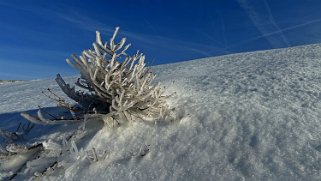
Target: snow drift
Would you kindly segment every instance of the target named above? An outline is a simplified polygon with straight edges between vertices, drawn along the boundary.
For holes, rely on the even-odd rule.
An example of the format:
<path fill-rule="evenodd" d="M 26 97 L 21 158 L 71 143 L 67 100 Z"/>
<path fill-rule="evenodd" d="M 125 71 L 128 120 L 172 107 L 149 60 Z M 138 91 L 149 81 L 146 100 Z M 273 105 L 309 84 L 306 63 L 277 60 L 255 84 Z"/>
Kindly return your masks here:
<path fill-rule="evenodd" d="M 176 120 L 169 124 L 135 122 L 131 125 L 112 129 L 105 128 L 98 122 L 92 122 L 86 126 L 88 131 L 83 136 L 79 134 L 71 142 L 65 141 L 80 125 L 58 125 L 46 127 L 36 125 L 22 142 L 26 143 L 37 142 L 43 143 L 46 148 L 41 154 L 28 159 L 13 177 L 20 179 L 39 178 L 43 179 L 90 180 L 243 180 L 318 180 L 321 176 L 321 70 L 321 44 L 290 48 L 237 54 L 152 67 L 158 76 L 156 80 L 168 87 L 168 93 L 177 92 L 168 101 L 171 107 L 175 107 Z M 49 110 L 58 111 L 50 101 L 38 94 L 48 87 L 59 92 L 59 88 L 52 80 L 44 80 L 0 85 L 0 129 L 15 130 L 18 124 L 23 121 L 19 114 L 20 110 L 32 112 L 40 105 Z M 51 163 L 49 160 L 61 152 L 59 163 Z M 12 177 L 12 173 L 2 170 L 0 174 L 2 178 Z M 1 158 L 1 168 L 8 162 Z M 74 77 L 67 80 L 74 81 Z"/>

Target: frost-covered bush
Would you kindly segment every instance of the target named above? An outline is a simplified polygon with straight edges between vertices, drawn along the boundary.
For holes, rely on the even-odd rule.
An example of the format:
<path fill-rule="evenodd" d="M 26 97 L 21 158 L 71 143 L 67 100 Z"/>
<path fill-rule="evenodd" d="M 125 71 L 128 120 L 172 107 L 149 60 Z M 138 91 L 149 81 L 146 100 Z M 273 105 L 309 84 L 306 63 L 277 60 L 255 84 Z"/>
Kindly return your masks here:
<path fill-rule="evenodd" d="M 56 108 L 54 113 L 49 113 L 47 109 L 39 107 L 36 117 L 26 112 L 20 114 L 32 123 L 47 125 L 66 123 L 78 122 L 82 121 L 77 130 L 73 132 L 68 131 L 64 133 L 60 132 L 62 136 L 53 140 L 21 142 L 34 126 L 33 124 L 19 125 L 17 131 L 13 132 L 0 129 L 0 137 L 4 138 L 5 144 L 0 146 L 0 157 L 3 161 L 0 165 L 0 171 L 7 172 L 6 177 L 13 180 L 21 171 L 25 174 L 33 174 L 33 179 L 52 173 L 57 168 L 68 168 L 67 173 L 73 173 L 72 169 L 78 168 L 80 164 L 72 164 L 74 163 L 87 164 L 82 161 L 86 158 L 90 162 L 96 162 L 107 158 L 107 154 L 106 150 L 97 150 L 93 148 L 90 150 L 78 149 L 76 144 L 87 136 L 101 128 L 101 124 L 100 120 L 102 120 L 111 127 L 116 123 L 120 124 L 137 120 L 156 120 L 166 118 L 169 114 L 169 110 L 159 84 L 155 85 L 152 82 L 156 76 L 145 65 L 145 56 L 137 51 L 137 53 L 131 56 L 125 53 L 131 44 L 125 45 L 126 39 L 122 38 L 119 43 L 115 44 L 115 39 L 119 28 L 117 28 L 109 42 L 102 42 L 99 32 L 96 32 L 96 40 L 93 44 L 93 48 L 83 51 L 80 56 L 72 55 L 72 59 L 67 59 L 68 63 L 79 71 L 80 75 L 75 84 L 77 86 L 71 86 L 65 82 L 63 78 L 58 74 L 56 80 L 59 86 L 68 97 L 76 102 L 76 104 L 71 104 L 50 89 L 43 92 L 46 96 L 55 101 L 63 110 Z M 132 156 L 143 156 L 148 153 L 149 148 L 142 149 Z M 87 124 L 89 120 L 91 124 Z M 58 142 L 62 141 L 62 145 Z"/>
<path fill-rule="evenodd" d="M 118 26 L 109 42 L 103 42 L 98 31 L 96 33 L 96 40 L 93 44 L 93 48 L 83 51 L 80 56 L 72 55 L 72 59 L 67 59 L 67 63 L 80 71 L 80 77 L 75 84 L 83 90 L 77 90 L 66 83 L 58 73 L 56 80 L 63 92 L 70 98 L 77 102 L 77 106 L 71 106 L 63 99 L 55 95 L 55 99 L 61 107 L 69 109 L 72 113 L 74 120 L 78 119 L 79 115 L 92 116 L 92 115 L 99 116 L 107 123 L 118 123 L 136 120 L 153 120 L 163 118 L 167 115 L 168 110 L 165 99 L 163 95 L 163 91 L 159 85 L 153 85 L 152 82 L 155 76 L 146 66 L 144 54 L 138 52 L 131 56 L 126 53 L 131 44 L 125 44 L 127 38 L 122 38 L 119 43 L 115 44 L 115 39 L 119 29 Z M 21 115 L 34 122 L 53 123 L 42 115 L 40 110 L 37 118 L 31 116 L 24 113 Z"/>

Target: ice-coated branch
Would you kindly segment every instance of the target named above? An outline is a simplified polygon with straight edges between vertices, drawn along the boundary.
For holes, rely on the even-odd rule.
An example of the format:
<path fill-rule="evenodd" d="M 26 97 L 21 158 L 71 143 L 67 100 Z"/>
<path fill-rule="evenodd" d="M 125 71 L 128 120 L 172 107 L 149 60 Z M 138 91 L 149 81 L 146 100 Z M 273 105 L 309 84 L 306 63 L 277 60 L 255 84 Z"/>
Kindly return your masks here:
<path fill-rule="evenodd" d="M 50 119 L 45 117 L 40 108 L 37 112 L 37 116 L 33 116 L 26 112 L 22 112 L 20 115 L 27 120 L 35 124 L 46 125 L 64 124 L 69 123 L 79 122 L 80 118 L 77 118 L 73 116 L 72 119 Z"/>

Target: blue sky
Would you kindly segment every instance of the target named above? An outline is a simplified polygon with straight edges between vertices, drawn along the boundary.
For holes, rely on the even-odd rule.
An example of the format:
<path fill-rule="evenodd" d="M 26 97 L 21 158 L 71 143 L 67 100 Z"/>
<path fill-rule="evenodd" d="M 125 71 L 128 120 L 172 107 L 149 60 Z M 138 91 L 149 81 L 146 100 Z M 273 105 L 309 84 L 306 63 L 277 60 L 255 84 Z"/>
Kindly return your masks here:
<path fill-rule="evenodd" d="M 286 47 L 321 42 L 321 0 L 211 0 L 205 1 L 181 0 L 173 1 L 159 0 L 155 1 L 147 0 L 124 1 L 120 0 L 114 1 L 92 1 L 35 0 L 21 1 L 11 0 L 1 0 L 0 5 L 0 79 L 33 79 L 52 78 L 58 73 L 65 75 L 74 75 L 78 73 L 68 66 L 64 61 L 73 53 L 79 54 L 83 49 L 89 49 L 95 38 L 95 30 L 101 31 L 103 39 L 109 39 L 115 26 L 120 26 L 120 35 L 125 36 L 132 44 L 131 51 L 139 49 L 146 54 L 148 63 L 152 65 L 183 61 L 199 58 L 248 51 Z"/>

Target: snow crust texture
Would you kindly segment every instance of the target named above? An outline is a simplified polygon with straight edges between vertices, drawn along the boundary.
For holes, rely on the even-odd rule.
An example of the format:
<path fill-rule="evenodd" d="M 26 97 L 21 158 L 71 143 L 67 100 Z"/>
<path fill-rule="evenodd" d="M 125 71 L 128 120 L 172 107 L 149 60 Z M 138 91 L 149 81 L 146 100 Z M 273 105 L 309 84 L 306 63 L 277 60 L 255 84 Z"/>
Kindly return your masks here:
<path fill-rule="evenodd" d="M 84 137 L 78 136 L 73 144 L 74 151 L 62 155 L 61 167 L 40 177 L 41 179 L 64 180 L 320 180 L 321 173 L 321 45 L 310 45 L 291 48 L 236 54 L 218 57 L 201 59 L 180 63 L 163 65 L 152 67 L 159 77 L 155 78 L 166 86 L 168 94 L 175 92 L 177 93 L 168 100 L 171 107 L 175 107 L 176 120 L 169 124 L 158 122 L 154 124 L 139 122 L 113 129 L 105 128 L 95 121 L 87 125 L 88 131 Z M 53 81 L 44 80 L 0 85 L 0 129 L 13 129 L 21 120 L 17 112 L 37 109 L 37 105 L 48 107 L 54 106 L 46 98 L 40 95 L 41 90 L 45 89 L 49 86 L 60 91 Z M 53 150 L 58 150 L 63 137 L 71 133 L 73 129 L 65 125 L 49 127 L 47 132 L 38 130 L 44 127 L 36 126 L 31 132 L 30 139 L 46 142 L 47 147 Z M 42 169 L 41 165 L 45 165 L 46 161 L 40 161 L 46 156 L 41 156 L 37 159 L 29 161 L 16 178 L 27 179 Z M 92 163 L 83 153 L 94 148 L 100 160 Z M 0 175 L 5 176 L 5 172 L 0 170 Z M 46 140 L 52 139 L 52 143 Z"/>

